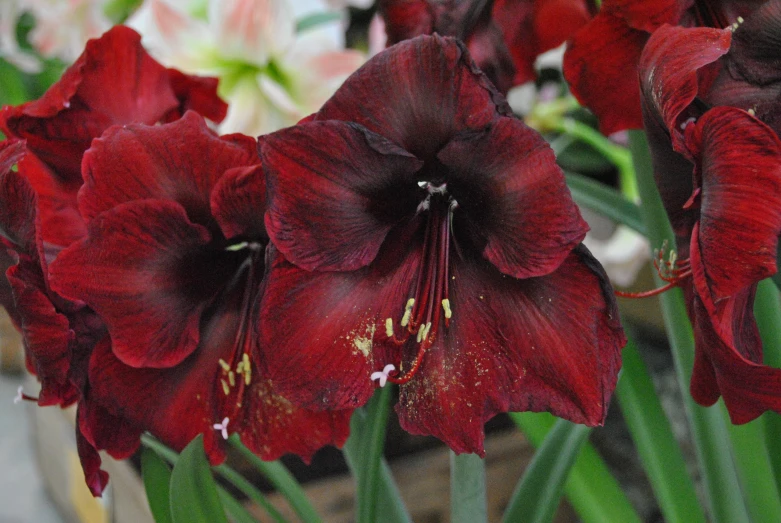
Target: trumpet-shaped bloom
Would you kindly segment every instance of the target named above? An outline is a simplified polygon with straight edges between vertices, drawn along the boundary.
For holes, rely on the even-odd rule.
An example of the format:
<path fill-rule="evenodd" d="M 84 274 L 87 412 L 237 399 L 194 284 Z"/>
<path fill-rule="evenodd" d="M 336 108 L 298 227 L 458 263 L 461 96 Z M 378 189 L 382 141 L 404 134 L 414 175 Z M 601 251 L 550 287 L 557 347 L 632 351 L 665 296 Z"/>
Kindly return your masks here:
<path fill-rule="evenodd" d="M 781 371 L 762 365 L 762 347 L 752 309 L 757 282 L 776 273 L 778 236 L 781 232 L 781 149 L 778 96 L 778 29 L 781 18 L 781 2 L 769 2 L 732 31 L 703 28 L 687 29 L 668 26 L 658 29 L 648 42 L 640 63 L 643 108 L 660 192 L 676 233 L 679 255 L 691 277 L 685 284 L 689 313 L 695 331 L 696 351 L 691 390 L 696 401 L 709 406 L 722 396 L 735 424 L 752 420 L 769 408 L 781 412 Z"/>
<path fill-rule="evenodd" d="M 465 42 L 474 60 L 504 95 L 512 87 L 536 79 L 534 64 L 537 56 L 562 44 L 591 18 L 591 6 L 587 0 L 505 0 L 487 1 L 380 0 L 379 11 L 385 21 L 389 45 L 420 35 L 436 33 L 459 38 Z"/>
<path fill-rule="evenodd" d="M 395 45 L 367 62 L 309 121 L 261 138 L 260 152 L 267 175 L 269 202 L 266 224 L 272 242 L 283 255 L 272 264 L 263 312 L 263 340 L 276 349 L 268 358 L 269 371 L 274 383 L 291 401 L 311 409 L 355 407 L 364 403 L 383 380 L 401 384 L 397 410 L 403 427 L 412 433 L 436 435 L 457 452 L 483 452 L 483 423 L 497 413 L 512 410 L 546 411 L 591 426 L 603 421 L 620 365 L 620 349 L 624 341 L 612 292 L 600 266 L 580 243 L 587 228 L 570 196 L 552 152 L 539 135 L 512 116 L 504 99 L 472 62 L 465 47 L 453 39 L 423 36 Z"/>
<path fill-rule="evenodd" d="M 220 77 L 220 93 L 229 103 L 229 114 L 220 128 L 222 132 L 240 132 L 251 135 L 257 135 L 291 125 L 320 107 L 348 75 L 363 62 L 363 55 L 357 51 L 345 50 L 342 23 L 336 20 L 314 28 L 297 31 L 296 22 L 308 14 L 327 11 L 328 7 L 319 0 L 300 1 L 276 0 L 209 0 L 204 10 L 203 2 L 160 0 L 147 0 L 128 23 L 144 35 L 144 41 L 154 55 L 164 63 L 190 73 Z"/>
<path fill-rule="evenodd" d="M 638 78 L 636 73 L 641 53 L 651 34 L 665 24 L 679 25 L 684 27 L 701 26 L 720 28 L 730 27 L 740 17 L 745 18 L 766 0 L 721 0 L 705 2 L 693 2 L 689 0 L 605 0 L 598 14 L 584 27 L 575 34 L 565 52 L 563 72 L 572 92 L 581 103 L 593 111 L 599 119 L 600 129 L 606 134 L 630 128 L 642 128 L 643 124 L 640 107 Z"/>
<path fill-rule="evenodd" d="M 79 195 L 79 208 L 88 225 L 86 237 L 62 251 L 50 267 L 52 288 L 70 299 L 86 303 L 104 322 L 109 336 L 90 354 L 88 374 L 89 385 L 81 402 L 80 428 L 85 440 L 84 456 L 94 456 L 94 449 L 106 448 L 121 456 L 138 446 L 138 433 L 146 429 L 176 449 L 180 449 L 202 432 L 207 453 L 213 463 L 223 460 L 222 434 L 239 433 L 246 445 L 264 459 L 274 459 L 289 451 L 307 458 L 326 443 L 343 444 L 349 429 L 349 411 L 315 413 L 297 407 L 276 392 L 265 370 L 265 348 L 259 341 L 259 310 L 265 287 L 265 247 L 268 242 L 263 223 L 265 189 L 253 139 L 240 135 L 216 136 L 196 113 L 188 112 L 181 120 L 159 126 L 131 125 L 112 128 L 94 142 L 84 159 L 85 184 Z M 102 482 L 96 467 L 84 465 L 88 476 Z M 120 427 L 132 435 L 117 438 Z"/>

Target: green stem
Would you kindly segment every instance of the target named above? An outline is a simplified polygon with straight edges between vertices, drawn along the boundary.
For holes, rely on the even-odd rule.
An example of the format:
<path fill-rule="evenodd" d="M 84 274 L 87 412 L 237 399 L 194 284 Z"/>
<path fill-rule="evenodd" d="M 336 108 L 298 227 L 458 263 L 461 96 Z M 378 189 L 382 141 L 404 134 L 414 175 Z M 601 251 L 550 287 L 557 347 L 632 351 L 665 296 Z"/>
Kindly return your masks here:
<path fill-rule="evenodd" d="M 364 429 L 362 448 L 366 456 L 363 472 L 358 479 L 358 490 L 357 494 L 358 506 L 358 523 L 374 523 L 377 519 L 377 508 L 378 502 L 380 465 L 383 453 L 392 387 L 388 386 L 379 389 L 366 406 L 368 424 Z"/>
<path fill-rule="evenodd" d="M 669 523 L 690 523 L 705 522 L 705 516 L 699 504 L 693 484 L 688 476 L 684 459 L 658 397 L 655 392 L 651 378 L 631 338 L 623 350 L 622 371 L 616 391 L 616 396 L 650 482 L 665 519 Z"/>
<path fill-rule="evenodd" d="M 744 500 L 741 495 L 724 418 L 720 410 L 716 408 L 704 408 L 696 404 L 688 393 L 694 358 L 694 342 L 691 327 L 687 320 L 687 313 L 681 289 L 673 289 L 660 296 L 662 311 L 675 365 L 678 382 L 683 394 L 685 411 L 689 422 L 706 494 L 711 519 L 716 523 L 749 523 L 749 518 Z M 642 204 L 641 208 L 651 244 L 658 247 L 664 240 L 673 241 L 673 234 L 654 181 L 651 159 L 644 133 L 640 131 L 630 131 L 630 145 L 637 175 L 638 187 Z M 657 276 L 657 284 L 661 286 L 662 282 Z"/>
<path fill-rule="evenodd" d="M 301 521 L 307 523 L 319 523 L 321 519 L 304 492 L 301 486 L 280 461 L 263 461 L 243 444 L 237 434 L 233 434 L 228 440 L 232 447 L 238 451 L 247 462 L 251 464 L 267 478 L 281 495 L 286 499 Z"/>
<path fill-rule="evenodd" d="M 607 522 L 640 523 L 640 519 L 615 478 L 609 470 L 601 457 L 587 440 L 582 446 L 564 486 L 564 491 L 570 503 L 584 523 L 602 523 Z M 521 412 L 508 414 L 533 446 L 540 447 L 558 419 L 547 413 Z"/>
<path fill-rule="evenodd" d="M 781 369 L 781 303 L 778 290 L 774 283 L 769 280 L 764 280 L 758 285 L 754 309 L 756 319 L 764 346 L 764 364 Z M 781 415 L 775 412 L 769 411 L 763 415 L 765 435 L 765 442 L 776 485 L 781 487 L 781 426 Z"/>
<path fill-rule="evenodd" d="M 487 519 L 485 463 L 477 454 L 465 454 L 457 455 L 450 450 L 450 489 L 451 523 L 485 523 Z"/>

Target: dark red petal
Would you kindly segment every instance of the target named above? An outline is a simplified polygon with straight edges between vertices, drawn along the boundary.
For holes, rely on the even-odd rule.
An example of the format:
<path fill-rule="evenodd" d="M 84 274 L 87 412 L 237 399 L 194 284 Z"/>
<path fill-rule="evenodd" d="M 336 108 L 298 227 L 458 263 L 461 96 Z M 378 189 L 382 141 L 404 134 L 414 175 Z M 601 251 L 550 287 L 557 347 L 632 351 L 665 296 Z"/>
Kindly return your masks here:
<path fill-rule="evenodd" d="M 0 174 L 9 172 L 13 166 L 15 164 L 25 156 L 25 143 L 21 141 L 9 140 L 4 141 L 0 142 Z"/>
<path fill-rule="evenodd" d="M 316 115 L 317 120 L 333 119 L 356 122 L 389 139 L 423 160 L 429 159 L 457 133 L 466 130 L 483 128 L 501 114 L 511 115 L 505 100 L 475 66 L 463 45 L 452 38 L 443 38 L 435 35 L 418 37 L 400 43 L 375 56 L 351 76 L 346 81 Z"/>
<path fill-rule="evenodd" d="M 781 81 L 781 58 L 779 58 L 779 41 L 781 37 L 781 3 L 776 1 L 766 2 L 749 16 L 734 32 L 731 46 L 728 57 L 728 63 L 749 82 L 755 85 L 762 86 Z"/>
<path fill-rule="evenodd" d="M 116 355 L 130 366 L 168 367 L 178 364 L 194 350 L 198 342 L 200 316 L 215 291 L 214 273 L 223 269 L 211 265 L 208 256 L 199 255 L 203 246 L 209 242 L 211 236 L 204 228 L 189 221 L 183 208 L 175 202 L 144 200 L 121 205 L 96 217 L 90 224 L 88 237 L 62 251 L 50 268 L 51 287 L 64 296 L 86 302 L 104 319 L 112 338 Z"/>
<path fill-rule="evenodd" d="M 189 110 L 194 110 L 204 117 L 216 123 L 221 122 L 227 114 L 228 105 L 217 94 L 218 82 L 217 78 L 186 75 L 175 69 L 169 69 L 167 71 L 170 77 L 171 85 L 175 95 L 179 102 L 179 107 L 171 111 L 161 119 L 166 122 L 171 122 L 181 117 Z"/>
<path fill-rule="evenodd" d="M 11 165 L 22 157 L 24 150 L 13 146 L 0 151 L 5 157 L 0 156 L 0 163 L 6 163 L 4 170 L 0 164 L 0 241 L 13 249 L 18 253 L 35 258 L 38 252 L 37 245 L 36 225 L 38 221 L 37 210 L 37 198 L 28 181 L 20 173 L 10 170 Z"/>
<path fill-rule="evenodd" d="M 584 237 L 588 228 L 571 197 L 553 152 L 539 134 L 513 118 L 500 118 L 488 131 L 461 135 L 447 144 L 437 156 L 448 169 L 448 189 L 459 204 L 456 213 L 465 213 L 468 219 L 474 222 L 487 240 L 482 254 L 503 273 L 519 278 L 540 276 L 553 272 Z M 485 192 L 480 199 L 474 195 L 475 185 Z"/>
<path fill-rule="evenodd" d="M 534 2 L 534 31 L 536 38 L 536 54 L 540 54 L 546 51 L 557 47 L 572 37 L 576 31 L 586 24 L 591 18 L 587 2 L 583 0 L 546 0 Z M 522 0 L 516 0 L 516 3 L 529 3 Z"/>
<path fill-rule="evenodd" d="M 105 450 L 114 458 L 119 460 L 126 459 L 132 456 L 140 445 L 140 438 L 143 430 L 124 419 L 116 416 L 89 398 L 84 398 L 79 404 L 77 414 L 78 429 L 87 441 L 98 450 Z"/>
<path fill-rule="evenodd" d="M 304 123 L 269 135 L 261 140 L 261 156 L 267 176 L 269 197 L 266 227 L 274 244 L 290 261 L 307 270 L 354 270 L 369 264 L 375 257 L 389 230 L 405 216 L 413 215 L 421 199 L 414 175 L 422 165 L 421 161 L 389 141 L 355 124 L 335 121 Z"/>
<path fill-rule="evenodd" d="M 643 102 L 651 114 L 658 114 L 665 123 L 671 135 L 674 149 L 679 152 L 685 152 L 682 127 L 686 125 L 683 120 L 693 115 L 684 112 L 699 93 L 698 70 L 716 61 L 729 50 L 731 31 L 706 28 L 685 29 L 680 27 L 664 26 L 657 30 L 648 41 L 640 60 L 639 71 Z"/>
<path fill-rule="evenodd" d="M 648 38 L 648 33 L 630 28 L 623 19 L 612 16 L 602 11 L 577 33 L 569 43 L 564 56 L 563 73 L 574 96 L 598 116 L 601 131 L 606 135 L 625 129 L 642 128 L 642 119 L 639 98 L 639 86 L 636 71 L 642 49 Z"/>
<path fill-rule="evenodd" d="M 385 318 L 401 316 L 410 292 L 420 258 L 420 249 L 411 248 L 409 241 L 401 238 L 385 245 L 372 266 L 349 272 L 313 272 L 302 270 L 276 255 L 268 277 L 268 284 L 261 309 L 261 337 L 264 346 L 270 347 L 266 360 L 271 379 L 282 395 L 302 407 L 319 410 L 359 407 L 367 401 L 375 388 L 370 378 L 371 373 L 386 365 L 388 353 L 376 345 L 385 339 Z"/>
<path fill-rule="evenodd" d="M 472 33 L 465 41 L 473 60 L 491 81 L 498 91 L 506 95 L 509 89 L 515 85 L 516 69 L 513 59 L 508 49 L 500 28 L 489 19 L 479 23 Z"/>
<path fill-rule="evenodd" d="M 692 4 L 692 0 L 608 0 L 604 2 L 603 10 L 611 15 L 624 19 L 629 27 L 649 33 L 653 33 L 656 29 L 665 24 L 677 25 L 686 9 Z"/>
<path fill-rule="evenodd" d="M 707 112 L 694 126 L 686 144 L 697 149 L 702 177 L 700 220 L 692 235 L 692 256 L 697 248 L 704 273 L 704 280 L 697 271 L 694 280 L 700 295 L 716 303 L 776 273 L 777 238 L 781 232 L 781 140 L 764 124 L 744 111 L 730 107 L 717 107 Z"/>
<path fill-rule="evenodd" d="M 434 30 L 434 11 L 428 1 L 424 0 L 378 0 L 378 11 L 385 21 L 385 29 L 387 33 L 389 46 L 420 35 L 432 34 Z"/>
<path fill-rule="evenodd" d="M 109 477 L 107 473 L 100 469 L 101 459 L 97 450 L 84 436 L 78 426 L 76 428 L 76 436 L 77 450 L 85 477 L 85 481 L 93 496 L 100 497 L 108 482 Z"/>
<path fill-rule="evenodd" d="M 536 37 L 535 29 L 539 27 L 534 21 L 533 12 L 535 3 L 525 0 L 496 0 L 493 5 L 492 16 L 494 22 L 501 32 L 507 50 L 510 54 L 515 70 L 515 74 L 512 80 L 512 85 L 518 85 L 536 79 L 534 64 L 539 48 L 539 43 Z"/>
<path fill-rule="evenodd" d="M 427 351 L 420 372 L 407 384 L 401 386 L 397 409 L 403 429 L 415 434 L 430 434 L 442 439 L 456 452 L 475 452 L 483 455 L 483 423 L 498 413 L 510 411 L 549 411 L 560 417 L 593 426 L 603 424 L 620 366 L 620 350 L 625 340 L 619 321 L 615 301 L 603 270 L 582 246 L 568 257 L 557 271 L 545 277 L 519 280 L 508 277 L 477 261 L 454 262 L 450 301 L 454 311 L 449 327 L 441 330 L 433 346 Z"/>
<path fill-rule="evenodd" d="M 178 104 L 171 87 L 168 72 L 148 55 L 140 43 L 140 36 L 132 29 L 122 26 L 115 26 L 98 39 L 89 41 L 83 54 L 39 100 L 14 108 L 6 108 L 0 119 L 0 126 L 7 134 L 26 139 L 31 150 L 65 180 L 76 181 L 80 179 L 81 157 L 92 141 L 111 125 L 135 122 L 155 123 Z"/>
<path fill-rule="evenodd" d="M 266 209 L 266 185 L 261 164 L 251 166 L 229 169 L 216 184 L 211 195 L 211 211 L 226 238 L 240 237 L 249 238 L 267 238 L 264 222 L 264 216 Z"/>
<path fill-rule="evenodd" d="M 718 392 L 722 395 L 733 423 L 740 424 L 751 421 L 769 409 L 781 413 L 781 369 L 772 368 L 761 364 L 761 343 L 752 311 L 755 287 L 751 287 L 720 304 L 717 316 L 717 323 L 712 324 L 713 315 L 709 313 L 698 299 L 694 300 L 695 319 L 694 323 L 698 357 L 705 362 L 699 367 L 695 366 L 697 373 L 693 374 L 691 388 L 694 399 L 706 405 L 712 404 L 718 397 Z M 755 353 L 753 359 L 746 356 L 751 353 Z"/>
<path fill-rule="evenodd" d="M 149 198 L 172 200 L 181 203 L 191 221 L 207 226 L 213 222 L 210 207 L 211 193 L 217 181 L 228 169 L 258 164 L 255 140 L 241 135 L 217 136 L 197 113 L 189 112 L 177 122 L 156 126 L 134 125 L 113 128 L 98 139 L 84 156 L 84 185 L 79 195 L 79 207 L 86 220 L 91 220 L 98 214 L 125 202 Z"/>

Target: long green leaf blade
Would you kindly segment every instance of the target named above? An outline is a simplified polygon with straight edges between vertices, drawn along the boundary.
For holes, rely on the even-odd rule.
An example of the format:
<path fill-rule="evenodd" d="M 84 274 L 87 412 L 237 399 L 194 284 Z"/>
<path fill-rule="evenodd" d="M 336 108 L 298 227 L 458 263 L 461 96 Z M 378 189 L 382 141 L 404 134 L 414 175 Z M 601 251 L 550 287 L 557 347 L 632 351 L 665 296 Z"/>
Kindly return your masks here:
<path fill-rule="evenodd" d="M 379 477 L 383 453 L 390 401 L 391 387 L 381 387 L 366 405 L 367 423 L 362 440 L 363 451 L 366 456 L 363 468 L 363 472 L 358 479 L 357 499 L 358 511 L 357 523 L 374 523 L 377 519 L 377 512 L 379 488 Z"/>
<path fill-rule="evenodd" d="M 228 523 L 221 503 L 216 484 L 203 448 L 203 438 L 200 434 L 182 451 L 172 472 L 170 484 L 170 494 L 171 512 L 174 523 Z"/>
<path fill-rule="evenodd" d="M 169 487 L 171 475 L 171 470 L 163 459 L 158 456 L 155 452 L 148 448 L 144 448 L 141 455 L 141 461 L 142 477 L 150 509 L 156 523 L 173 523 L 170 506 L 170 500 Z"/>
<path fill-rule="evenodd" d="M 646 234 L 646 227 L 643 222 L 639 207 L 616 190 L 589 178 L 575 173 L 565 173 L 566 181 L 571 191 L 573 198 L 578 204 L 593 210 L 617 222 L 625 225 L 644 235 Z"/>
<path fill-rule="evenodd" d="M 450 450 L 450 491 L 451 523 L 483 523 L 487 521 L 486 477 L 484 460 L 476 454 L 465 454 L 457 455 Z"/>
<path fill-rule="evenodd" d="M 548 434 L 531 461 L 512 496 L 503 518 L 504 523 L 547 523 L 551 521 L 558 507 L 567 477 L 590 431 L 590 428 L 559 419 Z"/>

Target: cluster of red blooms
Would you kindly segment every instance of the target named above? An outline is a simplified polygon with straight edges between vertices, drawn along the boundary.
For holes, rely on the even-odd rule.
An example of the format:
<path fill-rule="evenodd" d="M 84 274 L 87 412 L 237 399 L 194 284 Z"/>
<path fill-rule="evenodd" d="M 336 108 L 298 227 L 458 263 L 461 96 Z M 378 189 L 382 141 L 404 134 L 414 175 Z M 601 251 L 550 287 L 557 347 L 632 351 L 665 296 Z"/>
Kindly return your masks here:
<path fill-rule="evenodd" d="M 457 452 L 483 453 L 483 424 L 500 411 L 548 411 L 577 423 L 601 424 L 616 382 L 624 338 L 611 288 L 601 267 L 581 243 L 587 230 L 546 141 L 511 114 L 503 96 L 512 84 L 528 79 L 529 56 L 563 40 L 546 33 L 516 60 L 515 34 L 503 28 L 497 10 L 510 9 L 514 2 L 405 2 L 380 1 L 392 40 L 402 40 L 358 69 L 319 111 L 292 127 L 257 138 L 214 134 L 205 119 L 217 122 L 226 115 L 212 79 L 191 77 L 159 65 L 146 54 L 133 30 L 118 26 L 88 45 L 83 55 L 41 99 L 1 111 L 0 178 L 0 264 L 8 277 L 0 298 L 24 334 L 29 368 L 41 379 L 40 405 L 78 405 L 77 442 L 88 485 L 98 495 L 106 484 L 97 449 L 125 458 L 136 450 L 144 430 L 179 450 L 200 433 L 211 462 L 224 459 L 223 439 L 234 432 L 264 460 L 290 452 L 308 459 L 320 446 L 345 442 L 352 410 L 366 403 L 378 384 L 399 383 L 398 417 L 406 431 L 437 436 Z M 757 364 L 762 355 L 750 309 L 757 280 L 773 273 L 781 209 L 776 179 L 781 179 L 777 77 L 778 71 L 754 45 L 776 45 L 766 19 L 778 20 L 778 1 L 732 30 L 660 28 L 648 43 L 641 65 L 644 102 L 663 193 L 680 238 L 679 253 L 691 258 L 688 294 L 698 339 L 696 398 L 706 403 L 723 394 L 737 422 L 768 408 L 779 410 L 776 371 Z M 563 0 L 562 4 L 583 26 L 592 14 L 587 3 Z M 423 8 L 425 23 L 393 23 L 406 9 Z M 685 51 L 673 38 L 706 46 L 713 59 Z M 536 2 L 515 2 L 544 22 L 548 12 Z M 735 109 L 708 98 L 743 93 Z M 746 137 L 739 155 L 732 151 L 738 130 Z M 737 161 L 749 149 L 756 171 Z M 422 35 L 437 31 L 463 39 Z"/>

